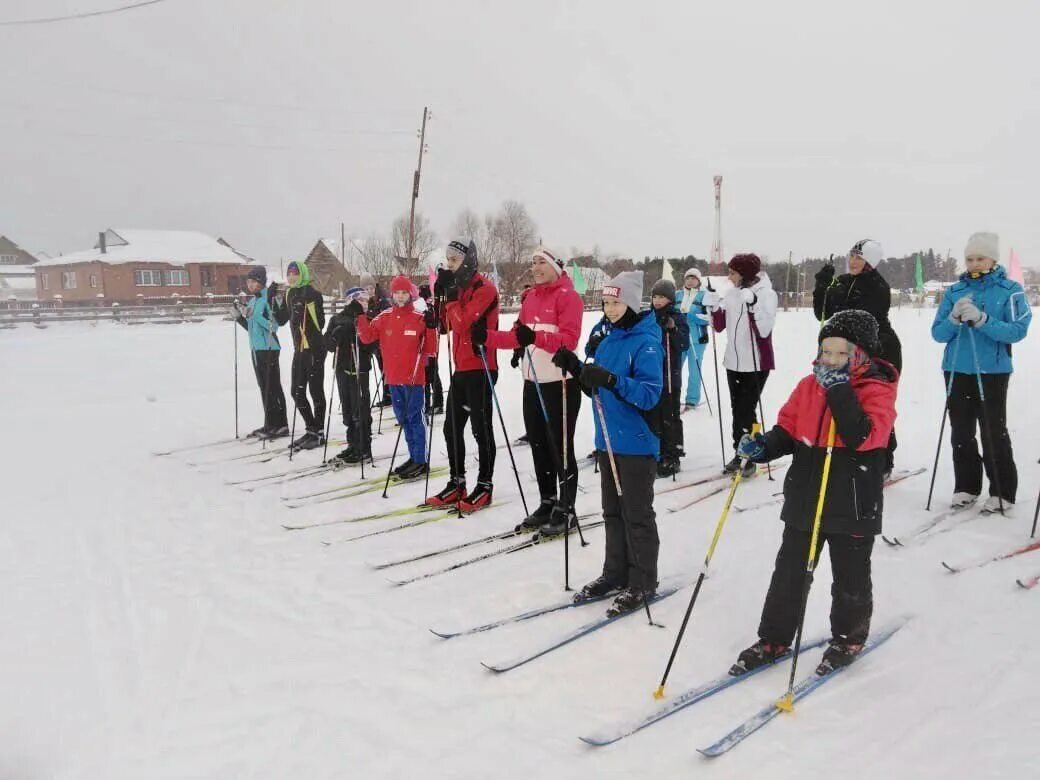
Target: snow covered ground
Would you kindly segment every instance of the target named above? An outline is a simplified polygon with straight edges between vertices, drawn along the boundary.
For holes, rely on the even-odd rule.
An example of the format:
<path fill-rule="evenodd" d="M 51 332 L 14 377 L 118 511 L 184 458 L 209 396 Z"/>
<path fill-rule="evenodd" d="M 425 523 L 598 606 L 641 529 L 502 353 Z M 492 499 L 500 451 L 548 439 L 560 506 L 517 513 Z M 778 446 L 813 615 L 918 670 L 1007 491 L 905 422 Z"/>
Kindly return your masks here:
<path fill-rule="evenodd" d="M 0 644 L 0 778 L 366 777 L 680 777 L 1035 777 L 1040 723 L 1040 679 L 1034 670 L 1040 639 L 1040 592 L 1017 589 L 1014 579 L 1040 571 L 1040 553 L 957 575 L 945 573 L 939 560 L 962 560 L 1026 540 L 1038 487 L 1037 406 L 1029 398 L 1040 363 L 1040 334 L 1017 347 L 1009 418 L 1021 477 L 1017 518 L 979 521 L 919 547 L 892 550 L 878 540 L 875 556 L 875 627 L 905 612 L 916 616 L 896 638 L 730 754 L 709 763 L 695 752 L 784 691 L 787 669 L 768 672 L 608 748 L 589 748 L 577 736 L 648 709 L 690 593 L 688 587 L 653 610 L 666 629 L 650 628 L 638 614 L 509 673 L 495 676 L 480 666 L 536 646 L 600 613 L 601 605 L 572 610 L 474 636 L 440 641 L 427 628 L 462 628 L 563 598 L 563 544 L 549 544 L 395 589 L 385 577 L 419 574 L 486 548 L 379 572 L 369 565 L 512 527 L 522 514 L 505 449 L 498 452 L 495 509 L 352 543 L 322 544 L 400 520 L 287 532 L 281 523 L 337 519 L 417 503 L 420 485 L 290 511 L 279 498 L 347 482 L 356 471 L 245 491 L 224 482 L 279 470 L 284 462 L 223 461 L 247 444 L 158 457 L 152 451 L 233 435 L 231 323 L 211 321 L 181 326 L 68 325 L 0 331 L 4 387 L 0 593 L 4 594 L 4 637 Z M 754 635 L 780 532 L 777 505 L 731 516 L 667 688 L 671 696 L 723 672 Z M 942 409 L 940 349 L 928 336 L 932 310 L 893 312 L 907 358 L 899 403 L 897 467 L 930 467 Z M 687 512 L 667 512 L 696 494 L 694 488 L 658 497 L 662 581 L 695 577 L 725 496 L 714 496 Z M 806 310 L 780 314 L 776 330 L 779 366 L 765 389 L 765 413 L 772 417 L 813 357 L 816 323 Z M 927 473 L 889 489 L 885 532 L 904 531 L 924 519 Z M 686 473 L 720 460 L 716 420 L 702 409 L 686 415 Z M 587 549 L 571 544 L 571 583 L 580 584 L 599 573 L 603 532 L 591 529 Z M 259 425 L 259 405 L 244 340 L 240 334 L 242 431 Z M 512 438 L 521 434 L 519 374 L 506 367 L 498 386 Z M 826 631 L 830 576 L 825 561 L 811 596 L 806 635 Z M 740 488 L 737 504 L 760 502 L 780 486 L 761 477 Z M 950 496 L 953 469 L 945 446 L 936 491 L 938 507 Z M 598 508 L 598 478 L 586 469 L 578 510 Z M 529 504 L 537 500 L 527 449 L 515 450 Z M 580 412 L 578 453 L 591 449 L 591 406 Z M 391 450 L 394 430 L 384 422 L 376 454 Z M 300 463 L 318 462 L 321 451 L 301 455 Z M 434 461 L 444 461 L 438 430 Z M 799 668 L 808 675 L 819 651 Z"/>

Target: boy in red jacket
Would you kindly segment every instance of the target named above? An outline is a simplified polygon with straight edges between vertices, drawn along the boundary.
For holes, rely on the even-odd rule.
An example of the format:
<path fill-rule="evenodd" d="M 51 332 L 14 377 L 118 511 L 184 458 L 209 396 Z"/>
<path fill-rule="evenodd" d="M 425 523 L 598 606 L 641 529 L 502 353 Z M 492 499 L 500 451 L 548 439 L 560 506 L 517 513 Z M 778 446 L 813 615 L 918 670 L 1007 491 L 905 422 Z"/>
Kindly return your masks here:
<path fill-rule="evenodd" d="M 759 641 L 741 653 L 730 674 L 735 676 L 776 660 L 787 653 L 795 635 L 801 611 L 811 533 L 820 487 L 830 425 L 833 419 L 836 434 L 814 560 L 814 567 L 824 541 L 828 544 L 833 577 L 830 619 L 832 638 L 816 673 L 821 675 L 853 662 L 867 640 L 872 612 L 871 554 L 875 536 L 881 532 L 884 476 L 887 466 L 887 443 L 895 421 L 898 372 L 891 364 L 875 356 L 880 351 L 877 321 L 866 311 L 846 310 L 833 315 L 819 331 L 820 350 L 811 375 L 803 377 L 779 413 L 777 425 L 767 434 L 741 437 L 737 456 L 759 464 L 793 452 L 792 465 L 784 482 L 784 503 L 781 515 L 785 528 L 759 626 Z"/>
<path fill-rule="evenodd" d="M 384 357 L 385 382 L 388 387 L 395 416 L 400 424 L 409 452 L 409 458 L 393 472 L 403 479 L 411 479 L 424 474 L 427 468 L 426 438 L 423 411 L 425 372 L 418 370 L 435 351 L 437 337 L 435 316 L 432 311 L 424 315 L 415 310 L 413 303 L 416 290 L 408 277 L 402 275 L 394 278 L 391 283 L 392 308 L 384 310 L 371 321 L 361 314 L 357 319 L 358 337 L 366 344 L 377 342 Z"/>

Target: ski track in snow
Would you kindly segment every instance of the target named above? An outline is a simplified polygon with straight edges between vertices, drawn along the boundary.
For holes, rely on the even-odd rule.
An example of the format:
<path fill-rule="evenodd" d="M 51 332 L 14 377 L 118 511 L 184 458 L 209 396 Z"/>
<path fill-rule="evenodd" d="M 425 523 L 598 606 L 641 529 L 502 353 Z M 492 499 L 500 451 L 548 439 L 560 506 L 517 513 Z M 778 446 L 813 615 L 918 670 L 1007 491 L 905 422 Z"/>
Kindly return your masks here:
<path fill-rule="evenodd" d="M 430 635 L 428 627 L 467 627 L 563 599 L 563 543 L 555 542 L 396 589 L 366 564 L 423 552 L 511 527 L 522 515 L 507 451 L 497 451 L 495 509 L 327 548 L 320 540 L 386 527 L 402 518 L 287 533 L 280 523 L 355 516 L 420 502 L 422 483 L 289 511 L 279 498 L 358 480 L 360 469 L 243 490 L 223 482 L 287 469 L 286 456 L 263 464 L 218 460 L 244 451 L 237 445 L 155 458 L 149 453 L 233 434 L 231 323 L 212 320 L 178 327 L 66 324 L 43 331 L 25 327 L 0 333 L 0 362 L 5 370 L 5 434 L 0 589 L 5 595 L 5 640 L 1 644 L 0 777 L 98 778 L 271 777 L 682 777 L 831 777 L 838 766 L 843 777 L 1028 777 L 1035 772 L 1040 677 L 1031 672 L 1040 635 L 1037 595 L 1014 584 L 1037 569 L 1038 553 L 950 577 L 939 564 L 1026 541 L 1038 484 L 1035 439 L 1040 413 L 1029 398 L 1029 377 L 1040 369 L 1037 334 L 1016 346 L 1008 415 L 1020 476 L 1018 515 L 1012 519 L 987 518 L 903 550 L 874 546 L 875 625 L 901 613 L 917 615 L 901 636 L 725 757 L 708 764 L 695 753 L 785 689 L 786 670 L 771 671 L 607 748 L 590 749 L 577 736 L 648 710 L 691 590 L 654 605 L 654 617 L 668 629 L 650 629 L 634 615 L 506 675 L 489 675 L 479 664 L 534 648 L 598 615 L 604 603 L 445 642 Z M 669 696 L 719 675 L 753 639 L 780 536 L 779 504 L 731 515 L 668 683 Z M 941 347 L 929 339 L 932 310 L 892 312 L 907 357 L 899 403 L 897 467 L 931 466 L 942 409 Z M 704 487 L 660 496 L 661 581 L 698 572 L 725 492 L 680 513 L 667 513 Z M 809 371 L 817 324 L 805 309 L 779 314 L 775 335 L 780 366 L 766 386 L 764 404 L 769 424 L 798 379 Z M 923 521 L 929 474 L 896 484 L 886 492 L 885 533 L 896 536 Z M 686 472 L 719 458 L 717 420 L 703 408 L 685 415 Z M 600 573 L 603 533 L 593 529 L 586 549 L 571 538 L 571 586 L 576 587 Z M 259 405 L 244 340 L 239 338 L 241 431 L 258 425 Z M 497 386 L 513 439 L 522 433 L 520 375 L 505 364 Z M 824 560 L 810 598 L 806 635 L 826 632 L 831 571 Z M 494 548 L 496 543 L 398 567 L 394 576 L 412 576 Z M 757 503 L 782 486 L 783 471 L 772 484 L 763 475 L 739 488 L 736 503 Z M 944 443 L 934 505 L 940 511 L 953 488 L 949 445 Z M 578 511 L 598 509 L 598 474 L 581 471 Z M 531 510 L 538 503 L 528 448 L 513 448 Z M 580 456 L 592 449 L 592 409 L 583 398 L 575 446 Z M 377 455 L 391 451 L 397 430 L 387 425 L 373 443 Z M 293 467 L 320 462 L 319 450 L 294 456 Z M 704 381 L 713 393 L 712 361 L 706 352 Z M 288 380 L 291 348 L 282 352 L 283 383 Z M 819 657 L 812 652 L 799 667 L 807 675 Z M 441 417 L 435 429 L 434 460 L 439 460 Z"/>

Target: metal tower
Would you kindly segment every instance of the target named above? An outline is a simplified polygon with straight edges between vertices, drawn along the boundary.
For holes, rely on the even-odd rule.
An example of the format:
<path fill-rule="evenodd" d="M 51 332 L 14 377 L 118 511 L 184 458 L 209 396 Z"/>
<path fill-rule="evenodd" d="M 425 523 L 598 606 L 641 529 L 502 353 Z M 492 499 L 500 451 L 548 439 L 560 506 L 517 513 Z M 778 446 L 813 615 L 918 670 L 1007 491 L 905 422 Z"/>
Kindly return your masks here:
<path fill-rule="evenodd" d="M 721 187 L 723 178 L 720 174 L 713 177 L 714 184 L 715 212 L 715 218 L 713 240 L 711 252 L 710 263 L 712 267 L 709 272 L 716 270 L 719 266 L 724 264 L 722 249 L 721 220 Z"/>

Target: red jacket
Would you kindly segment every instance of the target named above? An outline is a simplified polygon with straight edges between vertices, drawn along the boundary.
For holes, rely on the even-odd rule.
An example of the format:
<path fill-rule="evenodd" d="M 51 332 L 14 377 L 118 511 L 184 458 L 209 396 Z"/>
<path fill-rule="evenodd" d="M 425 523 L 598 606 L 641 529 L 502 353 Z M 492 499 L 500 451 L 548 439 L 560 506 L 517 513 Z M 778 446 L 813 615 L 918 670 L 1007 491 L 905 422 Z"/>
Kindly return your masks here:
<path fill-rule="evenodd" d="M 499 314 L 497 289 L 489 279 L 481 274 L 476 273 L 468 286 L 459 292 L 458 300 L 446 302 L 443 317 L 444 326 L 450 333 L 455 371 L 483 371 L 483 365 L 472 344 L 470 332 L 471 326 L 481 317 L 486 316 L 488 332 L 497 330 Z M 487 348 L 486 355 L 489 370 L 497 370 L 496 350 Z"/>
<path fill-rule="evenodd" d="M 437 335 L 435 330 L 426 328 L 424 316 L 415 310 L 413 304 L 409 303 L 402 307 L 395 306 L 380 313 L 371 322 L 364 314 L 357 317 L 357 332 L 361 341 L 368 344 L 378 341 L 382 352 L 386 385 L 425 385 L 425 360 L 417 360 L 420 350 L 427 356 L 435 354 Z"/>
<path fill-rule="evenodd" d="M 562 381 L 562 372 L 551 361 L 553 354 L 562 347 L 572 351 L 576 349 L 580 336 L 583 313 L 583 304 L 581 298 L 574 290 L 572 280 L 563 272 L 553 282 L 534 286 L 522 295 L 521 309 L 513 330 L 505 331 L 489 330 L 487 345 L 489 349 L 515 349 L 520 346 L 515 333 L 516 324 L 523 323 L 535 331 L 535 341 L 532 346 L 531 355 L 534 362 L 534 374 L 525 354 L 523 366 L 524 378 L 533 381 L 536 374 L 540 383 Z"/>

